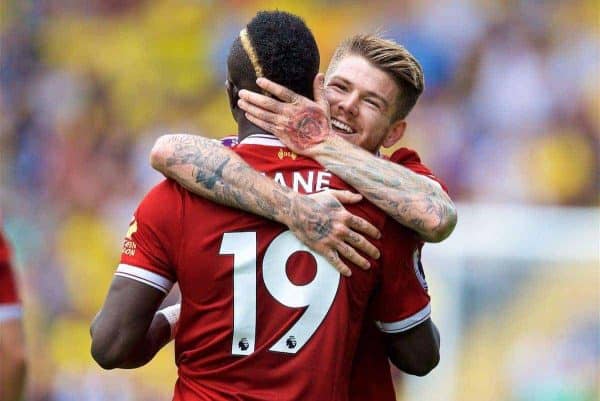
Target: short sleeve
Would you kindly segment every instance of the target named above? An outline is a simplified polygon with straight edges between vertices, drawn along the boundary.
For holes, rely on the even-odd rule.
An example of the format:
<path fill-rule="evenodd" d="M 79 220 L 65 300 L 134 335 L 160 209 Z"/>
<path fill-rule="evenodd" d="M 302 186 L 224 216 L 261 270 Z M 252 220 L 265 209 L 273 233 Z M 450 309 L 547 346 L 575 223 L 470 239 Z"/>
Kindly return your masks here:
<path fill-rule="evenodd" d="M 433 180 L 439 184 L 446 193 L 448 193 L 448 189 L 444 182 L 442 181 L 436 176 L 433 173 L 428 167 L 423 164 L 417 152 L 413 150 L 406 148 L 400 148 L 391 155 L 390 160 L 407 168 L 416 173 L 427 177 Z"/>
<path fill-rule="evenodd" d="M 12 319 L 17 319 L 21 317 L 22 311 L 17 289 L 14 273 L 11 262 L 11 256 L 7 241 L 0 232 L 0 322 Z"/>
<path fill-rule="evenodd" d="M 420 324 L 430 317 L 430 299 L 420 262 L 420 240 L 409 230 L 389 218 L 384 228 L 382 239 L 381 274 L 379 286 L 376 292 L 371 305 L 371 313 L 381 331 L 388 333 L 396 333 L 405 331 Z"/>
<path fill-rule="evenodd" d="M 123 242 L 120 264 L 117 269 L 116 275 L 129 278 L 143 283 L 168 293 L 177 279 L 175 268 L 181 235 L 183 212 L 183 203 L 182 188 L 173 181 L 165 180 L 152 189 L 144 198 L 135 212 Z"/>

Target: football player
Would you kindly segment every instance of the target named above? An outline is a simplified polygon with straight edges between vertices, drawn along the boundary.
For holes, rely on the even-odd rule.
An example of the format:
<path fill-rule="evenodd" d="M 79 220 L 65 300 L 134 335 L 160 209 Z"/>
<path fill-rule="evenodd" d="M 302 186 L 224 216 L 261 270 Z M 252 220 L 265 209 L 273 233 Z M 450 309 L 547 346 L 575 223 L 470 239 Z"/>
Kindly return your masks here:
<path fill-rule="evenodd" d="M 424 241 L 439 242 L 451 233 L 456 223 L 456 212 L 443 184 L 421 161 L 417 153 L 407 148 L 400 148 L 387 160 L 379 156 L 379 146 L 392 146 L 403 136 L 406 129 L 406 117 L 423 91 L 423 73 L 416 59 L 399 44 L 373 35 L 356 35 L 343 42 L 337 49 L 327 72 L 325 90 L 318 80 L 314 102 L 266 79 L 259 80 L 260 90 L 273 96 L 267 97 L 257 92 L 241 91 L 239 104 L 253 123 L 277 135 L 297 154 L 304 154 L 316 159 L 404 226 L 409 228 Z M 260 208 L 259 199 L 273 199 L 272 188 L 253 188 L 253 194 L 244 184 L 252 182 L 251 172 L 239 173 L 228 183 L 239 190 L 221 194 L 195 179 L 195 173 L 211 167 L 206 165 L 207 155 L 222 154 L 223 160 L 233 153 L 223 147 L 215 147 L 205 138 L 182 135 L 166 135 L 156 142 L 151 157 L 153 166 L 197 194 L 218 202 L 223 202 L 278 221 L 291 227 L 295 224 L 280 218 L 288 215 L 270 215 Z M 395 400 L 385 349 L 385 340 L 367 321 L 357 355 L 353 377 L 351 394 L 354 400 Z M 407 349 L 401 358 L 395 358 L 395 364 L 406 373 L 422 375 L 428 373 L 437 363 L 437 355 L 416 355 Z M 316 244 L 302 239 L 311 236 L 306 234 L 298 237 L 318 252 L 334 255 L 339 246 L 334 242 L 321 241 Z M 176 162 L 172 156 L 179 141 L 187 141 L 188 162 Z M 425 285 L 420 258 L 421 242 L 414 256 L 414 270 Z M 310 126 L 302 123 L 310 114 L 323 123 Z M 337 244 L 345 241 L 352 246 L 352 236 L 341 231 Z M 234 193 L 244 204 L 229 200 Z M 437 332 L 433 325 L 426 330 Z M 289 184 L 281 181 L 270 185 Z M 284 210 L 282 204 L 274 210 Z"/>
<path fill-rule="evenodd" d="M 436 354 L 439 341 L 432 332 L 429 314 L 429 298 L 414 269 L 414 256 L 421 240 L 366 202 L 350 206 L 352 212 L 370 220 L 384 235 L 375 244 L 384 251 L 380 260 L 369 260 L 370 270 L 353 269 L 357 277 L 341 277 L 326 259 L 310 252 L 283 226 L 205 201 L 184 190 L 172 181 L 165 181 L 153 189 L 138 207 L 125 242 L 121 262 L 103 308 L 92 325 L 92 355 L 104 368 L 134 367 L 145 363 L 158 348 L 150 329 L 157 319 L 156 310 L 172 284 L 177 281 L 181 287 L 182 301 L 176 336 L 176 360 L 180 371 L 174 399 L 249 400 L 348 399 L 351 364 L 367 307 L 381 330 L 390 333 L 391 350 L 399 350 L 408 345 L 421 348 L 423 354 Z M 217 167 L 214 173 L 195 171 L 195 179 L 207 187 L 237 197 L 225 180 L 249 170 L 239 162 L 239 156 L 274 179 L 289 183 L 306 193 L 328 188 L 348 190 L 348 186 L 310 159 L 297 156 L 276 139 L 249 122 L 238 105 L 240 89 L 258 90 L 255 81 L 261 75 L 283 83 L 304 96 L 311 96 L 313 79 L 318 71 L 318 52 L 311 33 L 298 18 L 282 12 L 263 12 L 250 22 L 233 44 L 228 61 L 228 91 L 241 142 L 235 149 L 238 158 L 210 159 L 207 164 Z M 332 227 L 321 205 L 315 202 L 302 216 L 319 235 L 326 235 Z M 284 213 L 293 213 L 296 196 L 289 188 L 277 186 L 274 194 Z M 174 163 L 190 163 L 188 141 L 175 141 Z M 420 332 L 419 327 L 429 328 L 429 337 L 410 344 L 410 333 Z M 305 121 L 309 126 L 323 124 L 322 119 Z M 271 210 L 275 204 L 261 206 Z"/>

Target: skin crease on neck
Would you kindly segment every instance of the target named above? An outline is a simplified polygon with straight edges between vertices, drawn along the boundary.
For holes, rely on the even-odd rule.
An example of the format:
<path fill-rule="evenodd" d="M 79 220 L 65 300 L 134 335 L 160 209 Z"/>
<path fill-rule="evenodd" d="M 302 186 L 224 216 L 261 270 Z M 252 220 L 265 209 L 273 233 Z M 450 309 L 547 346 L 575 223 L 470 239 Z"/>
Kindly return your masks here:
<path fill-rule="evenodd" d="M 403 134 L 406 123 L 402 120 L 390 123 L 395 110 L 395 100 L 399 92 L 398 88 L 392 77 L 385 72 L 374 66 L 362 56 L 350 54 L 339 60 L 335 68 L 327 73 L 325 86 L 326 90 L 326 97 L 330 105 L 332 124 L 334 132 L 348 141 L 373 153 L 377 152 L 381 145 L 388 146 L 386 142 L 393 143 L 400 139 Z"/>

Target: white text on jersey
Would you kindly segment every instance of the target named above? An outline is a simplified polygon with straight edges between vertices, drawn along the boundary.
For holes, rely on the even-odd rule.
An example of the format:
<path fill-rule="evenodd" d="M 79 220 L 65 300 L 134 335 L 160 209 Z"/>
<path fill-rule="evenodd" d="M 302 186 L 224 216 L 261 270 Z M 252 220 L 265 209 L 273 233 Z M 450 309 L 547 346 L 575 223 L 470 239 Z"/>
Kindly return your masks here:
<path fill-rule="evenodd" d="M 274 176 L 274 180 L 281 185 L 292 189 L 297 192 L 302 188 L 303 192 L 310 193 L 318 192 L 329 188 L 332 173 L 320 170 L 311 170 L 302 172 L 294 171 L 292 174 L 291 183 L 286 182 L 283 172 L 276 172 Z"/>

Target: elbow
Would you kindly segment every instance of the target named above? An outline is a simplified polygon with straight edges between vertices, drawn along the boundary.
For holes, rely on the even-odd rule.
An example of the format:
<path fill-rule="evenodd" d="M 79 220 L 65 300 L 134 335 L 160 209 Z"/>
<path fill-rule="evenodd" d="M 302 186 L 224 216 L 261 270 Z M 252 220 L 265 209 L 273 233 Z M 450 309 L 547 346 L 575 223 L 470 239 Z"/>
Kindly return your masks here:
<path fill-rule="evenodd" d="M 440 214 L 438 219 L 429 226 L 422 238 L 427 242 L 438 243 L 448 238 L 453 231 L 457 223 L 457 213 L 456 209 L 451 201 L 447 201 L 450 202 L 442 208 L 443 212 Z"/>
<path fill-rule="evenodd" d="M 118 368 L 126 358 L 126 349 L 118 344 L 123 344 L 116 332 L 109 332 L 96 328 L 97 320 L 95 320 L 91 328 L 91 335 L 92 339 L 91 348 L 91 356 L 98 365 L 107 370 Z"/>
<path fill-rule="evenodd" d="M 93 340 L 92 342 L 91 353 L 92 357 L 97 364 L 101 367 L 106 370 L 114 369 L 119 367 L 124 359 L 121 352 L 113 349 L 109 346 L 104 346 L 102 342 Z"/>
<path fill-rule="evenodd" d="M 150 154 L 150 163 L 152 168 L 162 173 L 167 163 L 166 140 L 172 135 L 163 135 L 157 139 L 152 148 Z"/>
<path fill-rule="evenodd" d="M 411 358 L 403 358 L 400 360 L 390 357 L 391 362 L 401 371 L 407 374 L 421 377 L 425 376 L 431 372 L 439 363 L 440 359 L 439 348 L 435 348 L 425 355 L 422 354 L 417 357 Z"/>
<path fill-rule="evenodd" d="M 420 361 L 420 363 L 414 364 L 411 366 L 409 366 L 405 373 L 412 375 L 421 377 L 425 376 L 438 366 L 440 359 L 439 352 L 435 352 Z"/>

